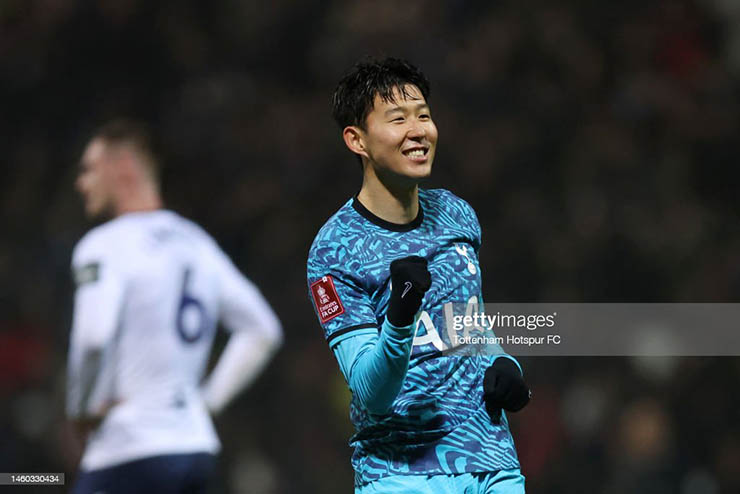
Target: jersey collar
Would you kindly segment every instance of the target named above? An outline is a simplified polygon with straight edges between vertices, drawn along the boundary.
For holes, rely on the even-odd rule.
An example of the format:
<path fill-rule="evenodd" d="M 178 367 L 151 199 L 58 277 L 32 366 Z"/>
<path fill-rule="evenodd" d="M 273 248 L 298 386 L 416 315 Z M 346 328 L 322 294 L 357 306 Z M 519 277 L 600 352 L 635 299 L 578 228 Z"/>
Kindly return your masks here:
<path fill-rule="evenodd" d="M 377 216 L 367 209 L 359 200 L 357 196 L 354 196 L 352 202 L 352 206 L 354 210 L 366 219 L 376 225 L 387 230 L 397 232 L 407 232 L 413 230 L 421 225 L 424 216 L 421 201 L 419 203 L 419 210 L 417 215 L 411 222 L 403 224 L 392 223 Z"/>

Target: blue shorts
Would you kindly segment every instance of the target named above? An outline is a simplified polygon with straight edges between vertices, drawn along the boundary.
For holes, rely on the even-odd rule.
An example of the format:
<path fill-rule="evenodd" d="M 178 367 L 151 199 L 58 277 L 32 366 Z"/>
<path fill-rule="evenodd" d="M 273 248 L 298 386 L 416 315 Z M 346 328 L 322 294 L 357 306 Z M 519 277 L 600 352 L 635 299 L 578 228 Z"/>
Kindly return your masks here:
<path fill-rule="evenodd" d="M 518 469 L 493 472 L 473 473 L 453 475 L 440 475 L 426 476 L 400 475 L 386 477 L 355 489 L 355 494 L 476 494 L 525 494 L 524 477 Z"/>
<path fill-rule="evenodd" d="M 79 472 L 74 486 L 71 492 L 75 494 L 92 494 L 98 492 L 110 494 L 154 493 L 163 494 L 205 494 L 210 480 L 215 470 L 216 456 L 206 453 L 196 453 L 192 454 L 181 454 L 150 457 L 97 470 Z"/>

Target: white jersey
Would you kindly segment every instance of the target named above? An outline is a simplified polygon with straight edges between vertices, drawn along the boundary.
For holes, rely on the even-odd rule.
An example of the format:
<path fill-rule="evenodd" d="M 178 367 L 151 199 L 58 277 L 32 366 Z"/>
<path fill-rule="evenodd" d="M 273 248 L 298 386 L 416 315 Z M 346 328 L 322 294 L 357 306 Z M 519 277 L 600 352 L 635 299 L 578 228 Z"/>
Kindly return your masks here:
<path fill-rule="evenodd" d="M 240 273 L 208 234 L 196 225 L 171 211 L 158 210 L 125 214 L 92 230 L 80 240 L 73 253 L 72 266 L 77 285 L 69 359 L 67 412 L 73 418 L 96 414 L 107 404 L 115 403 L 106 415 L 101 425 L 88 440 L 81 464 L 82 470 L 94 470 L 150 456 L 195 452 L 216 452 L 221 448 L 200 388 L 218 321 L 235 335 L 240 331 L 253 334 L 272 342 L 279 342 L 282 333 L 276 317 L 257 289 Z M 233 373 L 224 364 L 221 374 Z"/>

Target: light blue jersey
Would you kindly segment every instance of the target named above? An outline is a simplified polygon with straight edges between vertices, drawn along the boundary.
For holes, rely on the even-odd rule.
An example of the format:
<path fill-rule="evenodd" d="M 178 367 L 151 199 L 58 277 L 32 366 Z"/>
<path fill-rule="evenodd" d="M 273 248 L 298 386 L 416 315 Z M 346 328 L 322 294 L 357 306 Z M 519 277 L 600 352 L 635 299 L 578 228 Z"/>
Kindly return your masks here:
<path fill-rule="evenodd" d="M 445 310 L 450 310 L 449 303 L 466 303 L 475 308 L 481 303 L 481 275 L 477 257 L 481 242 L 480 226 L 474 211 L 467 203 L 446 190 L 419 190 L 420 213 L 413 222 L 403 225 L 389 223 L 373 215 L 356 199 L 350 200 L 321 227 L 310 250 L 308 261 L 309 294 L 331 349 L 377 335 L 384 322 L 390 291 L 390 262 L 413 254 L 426 258 L 433 283 L 423 300 L 403 385 L 387 414 L 371 414 L 353 394 L 350 416 L 356 431 L 350 442 L 355 448 L 352 463 L 356 473 L 356 486 L 393 475 L 448 475 L 518 469 L 519 463 L 505 414 L 499 424 L 493 424 L 486 411 L 483 400 L 483 376 L 494 357 L 464 357 L 445 354 L 451 343 L 445 323 Z M 343 371 L 352 364 L 340 361 Z M 384 383 L 369 383 L 380 387 Z"/>

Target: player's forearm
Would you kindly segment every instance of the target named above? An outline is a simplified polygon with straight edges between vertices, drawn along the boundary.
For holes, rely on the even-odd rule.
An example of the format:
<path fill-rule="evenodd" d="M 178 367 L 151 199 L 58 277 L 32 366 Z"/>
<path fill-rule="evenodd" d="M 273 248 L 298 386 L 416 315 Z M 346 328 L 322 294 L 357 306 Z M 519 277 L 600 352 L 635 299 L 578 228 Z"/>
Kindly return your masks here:
<path fill-rule="evenodd" d="M 381 333 L 373 345 L 366 347 L 363 352 L 359 353 L 352 364 L 349 379 L 349 385 L 353 393 L 367 410 L 375 414 L 386 414 L 400 391 L 408 369 L 410 355 L 413 342 L 415 323 L 403 328 L 396 328 L 386 321 L 383 325 Z"/>
<path fill-rule="evenodd" d="M 214 414 L 220 413 L 237 394 L 248 387 L 260 374 L 280 346 L 282 340 L 280 331 L 262 333 L 244 332 L 234 333 L 230 338 L 222 355 L 203 388 L 203 397 L 207 407 Z"/>
<path fill-rule="evenodd" d="M 102 366 L 103 352 L 102 348 L 91 347 L 84 350 L 70 358 L 67 378 L 68 382 L 67 387 L 68 391 L 66 409 L 68 417 L 74 420 L 81 420 L 91 416 L 90 403 L 90 399 L 96 384 Z"/>

